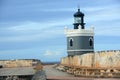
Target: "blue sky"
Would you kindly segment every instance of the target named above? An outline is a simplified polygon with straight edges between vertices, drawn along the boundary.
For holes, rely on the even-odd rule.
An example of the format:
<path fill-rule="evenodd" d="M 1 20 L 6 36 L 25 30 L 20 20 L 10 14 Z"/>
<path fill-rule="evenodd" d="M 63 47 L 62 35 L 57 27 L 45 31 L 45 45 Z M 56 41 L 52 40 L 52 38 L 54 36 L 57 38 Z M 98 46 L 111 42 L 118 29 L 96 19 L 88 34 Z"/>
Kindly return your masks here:
<path fill-rule="evenodd" d="M 120 1 L 118 0 L 67 0 L 0 0 L 0 59 L 26 59 L 32 58 L 39 59 L 42 61 L 59 61 L 61 57 L 67 56 L 66 49 L 66 37 L 64 33 L 64 27 L 66 26 L 69 28 L 73 28 L 73 24 L 74 20 L 73 15 L 77 10 L 77 6 L 80 5 L 81 12 L 82 11 L 85 15 L 85 21 L 86 25 L 85 26 L 86 28 L 90 28 L 91 26 L 95 28 L 95 51 L 106 50 L 119 50 L 120 48 Z"/>

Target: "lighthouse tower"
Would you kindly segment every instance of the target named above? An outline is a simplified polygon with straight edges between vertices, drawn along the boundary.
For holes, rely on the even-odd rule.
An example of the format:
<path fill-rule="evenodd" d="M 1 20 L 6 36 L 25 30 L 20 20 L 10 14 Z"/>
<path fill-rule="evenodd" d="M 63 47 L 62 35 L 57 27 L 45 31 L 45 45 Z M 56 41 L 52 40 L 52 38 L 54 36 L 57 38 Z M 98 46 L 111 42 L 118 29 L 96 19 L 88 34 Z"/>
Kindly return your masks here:
<path fill-rule="evenodd" d="M 83 25 L 85 25 L 84 20 L 84 13 L 81 12 L 79 8 L 78 10 L 74 15 L 74 21 L 73 26 L 74 24 L 74 29 L 71 30 L 67 28 L 65 28 L 65 33 L 67 37 L 67 50 L 68 56 L 80 55 L 83 54 L 91 52 L 94 52 L 94 28 L 86 29 L 85 30 L 85 26 Z"/>

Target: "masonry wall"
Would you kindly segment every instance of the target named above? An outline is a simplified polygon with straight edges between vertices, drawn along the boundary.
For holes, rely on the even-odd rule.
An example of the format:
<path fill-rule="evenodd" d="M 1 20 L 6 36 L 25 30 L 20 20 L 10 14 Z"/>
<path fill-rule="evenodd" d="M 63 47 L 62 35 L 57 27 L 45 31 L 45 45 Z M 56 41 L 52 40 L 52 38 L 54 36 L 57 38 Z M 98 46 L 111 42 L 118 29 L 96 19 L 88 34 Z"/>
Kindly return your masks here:
<path fill-rule="evenodd" d="M 85 67 L 89 67 L 93 68 L 91 67 L 98 68 L 120 68 L 120 51 L 116 50 L 112 50 L 114 51 L 101 51 L 93 53 L 88 53 L 81 55 L 76 55 L 72 57 L 71 56 L 67 57 L 61 58 L 61 64 L 71 66 L 71 65 L 74 66 Z"/>
<path fill-rule="evenodd" d="M 4 67 L 31 67 L 37 64 L 42 63 L 38 60 L 34 59 L 27 59 L 29 60 L 22 59 L 24 60 L 20 59 L 22 60 L 0 60 L 0 65 L 2 65 Z"/>

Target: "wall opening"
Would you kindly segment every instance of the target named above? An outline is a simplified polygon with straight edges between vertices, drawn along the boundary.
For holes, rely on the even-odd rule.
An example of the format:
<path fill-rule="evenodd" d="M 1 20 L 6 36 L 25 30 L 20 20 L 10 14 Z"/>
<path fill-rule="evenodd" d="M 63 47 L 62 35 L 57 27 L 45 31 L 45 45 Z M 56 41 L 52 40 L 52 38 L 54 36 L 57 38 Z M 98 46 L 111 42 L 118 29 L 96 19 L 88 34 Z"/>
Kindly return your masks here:
<path fill-rule="evenodd" d="M 70 39 L 70 45 L 72 48 L 73 44 L 73 39 Z"/>
<path fill-rule="evenodd" d="M 93 39 L 91 37 L 89 40 L 89 45 L 92 46 L 93 46 Z"/>

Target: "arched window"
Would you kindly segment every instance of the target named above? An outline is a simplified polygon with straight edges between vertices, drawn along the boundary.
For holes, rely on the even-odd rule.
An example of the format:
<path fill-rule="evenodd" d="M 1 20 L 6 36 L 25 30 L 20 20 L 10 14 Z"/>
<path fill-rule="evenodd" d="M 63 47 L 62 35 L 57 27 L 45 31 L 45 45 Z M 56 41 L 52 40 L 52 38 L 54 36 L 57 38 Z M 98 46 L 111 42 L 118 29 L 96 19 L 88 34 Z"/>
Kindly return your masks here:
<path fill-rule="evenodd" d="M 70 39 L 70 46 L 73 46 L 73 39 Z"/>
<path fill-rule="evenodd" d="M 93 39 L 91 37 L 89 40 L 89 45 L 92 46 L 93 46 Z"/>

